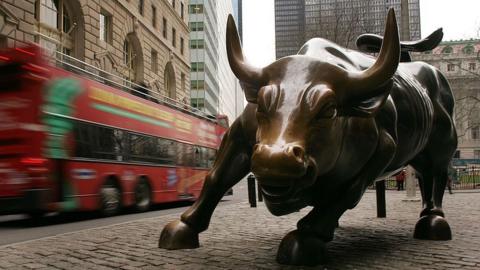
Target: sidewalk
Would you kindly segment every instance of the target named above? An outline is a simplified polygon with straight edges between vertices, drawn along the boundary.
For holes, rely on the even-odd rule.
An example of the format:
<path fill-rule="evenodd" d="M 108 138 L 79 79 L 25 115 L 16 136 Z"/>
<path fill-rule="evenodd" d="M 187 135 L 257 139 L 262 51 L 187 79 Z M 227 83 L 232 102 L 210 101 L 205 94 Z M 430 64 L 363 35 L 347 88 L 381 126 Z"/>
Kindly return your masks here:
<path fill-rule="evenodd" d="M 273 217 L 260 202 L 258 208 L 250 208 L 247 202 L 218 207 L 209 229 L 200 235 L 201 248 L 193 250 L 183 250 L 169 251 L 156 248 L 160 231 L 167 222 L 178 217 L 178 215 L 169 215 L 87 230 L 6 246 L 0 246 L 0 269 L 258 269 L 299 269 L 276 264 L 275 257 L 278 245 L 285 234 L 289 231 L 295 229 L 296 223 L 308 210 L 281 217 Z M 453 240 L 444 242 L 422 241 L 413 239 L 412 232 L 421 207 L 419 202 L 403 202 L 405 192 L 388 191 L 387 196 L 387 219 L 376 219 L 375 193 L 367 192 L 357 208 L 347 212 L 342 218 L 334 240 L 327 245 L 330 261 L 324 266 L 328 269 L 480 269 L 480 193 L 465 193 L 445 194 L 444 208 L 453 232 Z"/>

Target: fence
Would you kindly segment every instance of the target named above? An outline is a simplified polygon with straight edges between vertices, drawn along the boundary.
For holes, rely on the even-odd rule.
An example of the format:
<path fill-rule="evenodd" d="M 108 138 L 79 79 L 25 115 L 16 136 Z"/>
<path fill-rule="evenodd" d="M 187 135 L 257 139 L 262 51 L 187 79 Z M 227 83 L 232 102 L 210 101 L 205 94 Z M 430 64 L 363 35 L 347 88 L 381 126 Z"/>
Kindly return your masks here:
<path fill-rule="evenodd" d="M 452 176 L 452 188 L 455 189 L 480 189 L 480 167 L 476 166 L 465 166 L 467 167 L 460 168 L 456 168 Z"/>
<path fill-rule="evenodd" d="M 480 189 L 480 167 L 476 166 L 469 166 L 463 167 L 455 168 L 451 174 L 452 183 L 452 189 L 455 190 L 478 189 Z M 397 183 L 394 176 L 392 176 L 385 179 L 385 185 L 387 190 L 397 190 Z M 374 184 L 368 188 L 374 189 Z M 418 188 L 418 181 L 417 186 Z"/>

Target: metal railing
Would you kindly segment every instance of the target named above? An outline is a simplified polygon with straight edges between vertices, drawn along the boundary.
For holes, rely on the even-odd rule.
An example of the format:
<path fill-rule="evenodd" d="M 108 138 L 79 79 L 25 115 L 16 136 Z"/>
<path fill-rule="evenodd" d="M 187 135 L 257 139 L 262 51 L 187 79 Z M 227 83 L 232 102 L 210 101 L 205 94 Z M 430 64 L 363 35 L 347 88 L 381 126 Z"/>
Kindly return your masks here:
<path fill-rule="evenodd" d="M 454 190 L 480 189 L 480 166 L 475 166 L 460 168 L 455 168 L 453 172 L 449 177 L 451 178 L 451 188 Z M 397 183 L 394 176 L 385 179 L 386 190 L 397 190 Z M 374 189 L 374 184 L 368 188 L 370 189 Z M 418 181 L 417 183 L 417 189 L 418 187 Z"/>
<path fill-rule="evenodd" d="M 455 168 L 453 175 L 451 176 L 452 180 L 452 188 L 455 189 L 480 189 L 480 166 L 476 165 L 478 166 L 467 166 L 463 168 Z"/>
<path fill-rule="evenodd" d="M 98 82 L 111 86 L 115 88 L 134 95 L 156 103 L 169 106 L 181 111 L 188 113 L 209 121 L 215 122 L 215 116 L 206 113 L 195 108 L 190 105 L 153 91 L 146 87 L 126 79 L 122 77 L 105 71 L 99 68 L 71 56 L 58 51 L 42 47 L 52 59 L 46 59 L 49 61 L 54 60 L 53 64 L 58 67 L 79 75 L 85 76 Z"/>

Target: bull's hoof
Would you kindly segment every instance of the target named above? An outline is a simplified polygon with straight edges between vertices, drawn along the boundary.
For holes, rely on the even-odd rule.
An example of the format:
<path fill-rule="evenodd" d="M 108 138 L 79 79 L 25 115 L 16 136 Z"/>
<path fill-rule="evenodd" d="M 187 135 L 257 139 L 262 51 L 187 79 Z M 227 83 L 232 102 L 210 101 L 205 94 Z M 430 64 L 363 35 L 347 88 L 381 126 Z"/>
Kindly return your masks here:
<path fill-rule="evenodd" d="M 301 232 L 296 230 L 287 234 L 283 239 L 279 247 L 277 255 L 277 262 L 281 264 L 292 265 L 297 265 L 314 266 L 325 262 L 326 252 L 325 242 L 321 239 L 310 233 Z"/>
<path fill-rule="evenodd" d="M 199 247 L 199 240 L 198 233 L 193 230 L 186 224 L 180 220 L 175 220 L 166 225 L 161 233 L 159 241 L 159 247 L 162 248 L 171 250 L 178 249 L 193 249 Z"/>
<path fill-rule="evenodd" d="M 436 215 L 428 215 L 420 218 L 416 224 L 414 232 L 414 238 L 418 239 L 427 240 L 451 240 L 452 236 L 450 227 L 448 223 L 444 217 Z"/>

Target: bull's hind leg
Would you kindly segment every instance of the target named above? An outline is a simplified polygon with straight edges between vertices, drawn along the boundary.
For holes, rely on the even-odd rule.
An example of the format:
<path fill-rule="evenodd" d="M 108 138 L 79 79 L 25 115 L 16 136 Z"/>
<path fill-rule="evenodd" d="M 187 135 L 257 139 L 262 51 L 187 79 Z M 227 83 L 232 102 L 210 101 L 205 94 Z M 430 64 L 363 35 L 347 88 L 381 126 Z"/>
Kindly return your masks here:
<path fill-rule="evenodd" d="M 432 140 L 425 150 L 417 157 L 412 162 L 412 166 L 416 169 L 419 174 L 419 182 L 421 190 L 423 205 L 423 209 L 420 214 L 420 218 L 415 227 L 414 234 L 414 238 L 430 240 L 450 240 L 452 236 L 450 227 L 446 219 L 443 211 L 442 204 L 448 177 L 448 167 L 456 147 L 456 138 L 455 131 L 442 129 L 441 132 L 437 132 L 433 133 Z M 441 127 L 447 127 L 450 125 L 444 125 Z"/>
<path fill-rule="evenodd" d="M 212 215 L 215 208 L 225 193 L 248 173 L 250 169 L 250 155 L 248 146 L 243 136 L 243 132 L 239 121 L 237 119 L 224 137 L 215 162 L 212 169 L 207 175 L 199 198 L 187 211 L 183 213 L 180 220 L 176 220 L 171 222 L 165 226 L 160 236 L 159 243 L 159 248 L 172 249 L 186 249 L 199 247 L 199 242 L 198 237 L 199 233 L 207 229 Z"/>
<path fill-rule="evenodd" d="M 422 170 L 417 167 L 417 171 L 422 175 L 419 177 L 419 181 L 422 191 L 422 198 L 424 207 L 420 214 L 420 218 L 416 224 L 414 232 L 414 238 L 429 240 L 451 240 L 451 231 L 448 222 L 446 221 L 442 206 L 443 195 L 445 191 L 447 176 L 447 167 L 443 168 L 429 168 Z"/>

